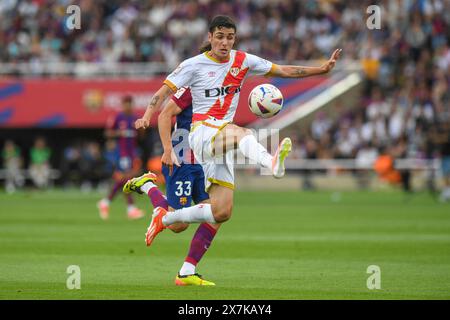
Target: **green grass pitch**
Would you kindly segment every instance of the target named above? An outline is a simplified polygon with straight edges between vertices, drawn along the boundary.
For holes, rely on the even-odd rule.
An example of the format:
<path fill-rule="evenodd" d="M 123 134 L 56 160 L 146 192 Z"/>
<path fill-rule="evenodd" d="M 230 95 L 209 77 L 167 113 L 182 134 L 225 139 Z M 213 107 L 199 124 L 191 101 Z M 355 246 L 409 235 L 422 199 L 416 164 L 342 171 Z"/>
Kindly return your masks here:
<path fill-rule="evenodd" d="M 336 194 L 329 192 L 236 192 L 233 217 L 222 227 L 198 268 L 199 273 L 216 283 L 216 287 L 175 287 L 174 278 L 185 257 L 195 224 L 182 234 L 174 234 L 167 230 L 160 234 L 150 249 L 145 246 L 144 236 L 149 220 L 128 221 L 125 215 L 125 205 L 122 198 L 116 199 L 111 208 L 111 220 L 104 222 L 99 219 L 95 205 L 101 194 L 84 194 L 74 191 L 52 191 L 48 192 L 26 192 L 10 195 L 0 193 L 0 299 L 301 299 L 450 299 L 450 205 L 437 203 L 426 193 L 416 194 L 407 203 L 400 192 L 352 192 Z M 78 265 L 81 270 L 81 290 L 66 289 L 68 265 Z M 381 268 L 381 289 L 369 290 L 366 285 L 369 275 L 366 270 L 372 264 Z M 138 205 L 152 211 L 148 200 L 142 196 L 138 200 Z"/>

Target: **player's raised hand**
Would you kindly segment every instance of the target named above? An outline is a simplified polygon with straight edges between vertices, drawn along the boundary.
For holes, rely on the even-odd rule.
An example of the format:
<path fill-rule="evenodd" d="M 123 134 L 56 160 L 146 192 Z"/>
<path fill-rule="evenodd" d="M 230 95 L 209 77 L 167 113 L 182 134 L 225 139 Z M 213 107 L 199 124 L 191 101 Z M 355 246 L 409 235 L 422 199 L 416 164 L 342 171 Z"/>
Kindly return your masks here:
<path fill-rule="evenodd" d="M 175 154 L 173 149 L 169 150 L 171 151 L 167 151 L 165 150 L 162 156 L 161 160 L 162 164 L 168 167 L 169 169 L 169 174 L 171 177 L 173 170 L 173 166 L 174 164 L 179 167 L 180 167 L 177 156 Z"/>
<path fill-rule="evenodd" d="M 149 120 L 142 118 L 135 120 L 135 127 L 137 130 L 143 128 L 143 129 L 147 129 L 149 126 Z"/>
<path fill-rule="evenodd" d="M 342 51 L 342 49 L 336 49 L 333 53 L 329 60 L 324 64 L 323 64 L 321 68 L 323 69 L 324 73 L 327 73 L 334 68 L 335 65 L 337 60 L 338 60 Z"/>

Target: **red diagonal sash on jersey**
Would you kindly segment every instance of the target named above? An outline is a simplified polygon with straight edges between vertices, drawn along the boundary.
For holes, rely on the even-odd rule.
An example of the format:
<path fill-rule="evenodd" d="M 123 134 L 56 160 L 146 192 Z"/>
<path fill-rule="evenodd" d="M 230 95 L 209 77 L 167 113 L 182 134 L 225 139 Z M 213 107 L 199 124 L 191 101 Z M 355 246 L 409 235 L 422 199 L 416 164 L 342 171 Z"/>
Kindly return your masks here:
<path fill-rule="evenodd" d="M 234 61 L 223 82 L 221 87 L 234 86 L 237 88 L 241 86 L 247 72 L 248 72 L 248 68 L 241 70 L 242 65 L 245 59 L 246 55 L 245 53 L 240 51 L 236 51 Z M 236 93 L 234 89 L 234 91 L 228 94 L 224 97 L 224 101 L 222 106 L 221 103 L 220 98 L 218 98 L 211 108 L 208 110 L 207 115 L 214 117 L 217 119 L 223 119 L 227 113 L 231 105 L 232 99 Z M 236 67 L 240 72 L 234 76 L 231 74 L 231 70 L 236 70 Z"/>

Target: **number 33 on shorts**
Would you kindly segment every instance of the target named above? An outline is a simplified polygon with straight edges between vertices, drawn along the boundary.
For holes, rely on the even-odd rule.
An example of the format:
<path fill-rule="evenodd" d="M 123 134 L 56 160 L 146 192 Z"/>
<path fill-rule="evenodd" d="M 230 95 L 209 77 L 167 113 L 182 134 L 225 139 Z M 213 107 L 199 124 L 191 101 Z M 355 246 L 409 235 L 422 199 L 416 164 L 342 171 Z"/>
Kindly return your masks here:
<path fill-rule="evenodd" d="M 175 184 L 176 186 L 175 195 L 179 197 L 182 196 L 191 196 L 192 192 L 191 183 L 191 181 L 176 181 Z"/>

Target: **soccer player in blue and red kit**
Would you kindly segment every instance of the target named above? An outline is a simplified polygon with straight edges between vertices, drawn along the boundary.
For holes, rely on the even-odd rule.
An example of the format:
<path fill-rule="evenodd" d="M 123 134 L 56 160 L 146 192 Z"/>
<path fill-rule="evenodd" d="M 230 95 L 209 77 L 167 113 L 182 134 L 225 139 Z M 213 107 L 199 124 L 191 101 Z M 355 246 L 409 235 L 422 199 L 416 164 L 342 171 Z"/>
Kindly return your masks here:
<path fill-rule="evenodd" d="M 114 199 L 118 191 L 122 189 L 127 180 L 132 177 L 141 172 L 141 168 L 142 162 L 138 156 L 137 147 L 137 132 L 134 128 L 134 124 L 137 118 L 133 113 L 133 99 L 131 95 L 127 95 L 122 98 L 122 111 L 108 121 L 107 128 L 105 132 L 105 136 L 110 139 L 115 139 L 117 147 L 117 154 L 114 162 L 113 185 L 107 197 L 99 201 L 97 205 L 101 219 L 107 220 L 109 216 L 109 209 L 111 201 Z M 127 206 L 127 215 L 129 219 L 138 219 L 144 216 L 144 213 L 134 205 L 134 200 L 131 194 L 126 194 Z"/>
<path fill-rule="evenodd" d="M 163 166 L 163 172 L 166 182 L 166 199 L 154 183 L 157 176 L 152 173 L 148 173 L 128 181 L 124 188 L 125 193 L 133 191 L 140 193 L 147 193 L 154 207 L 163 207 L 169 210 L 175 210 L 190 206 L 192 201 L 196 204 L 203 203 L 210 203 L 208 194 L 205 190 L 204 172 L 200 164 L 196 163 L 193 153 L 188 144 L 188 137 L 192 120 L 192 97 L 189 88 L 183 87 L 178 90 L 159 115 L 158 124 L 160 135 L 167 138 L 162 140 L 164 149 L 169 151 L 175 166 Z M 189 250 L 184 262 L 175 279 L 175 284 L 180 286 L 193 285 L 214 285 L 213 282 L 205 280 L 196 271 L 196 267 L 208 249 L 221 224 L 211 224 L 206 222 L 199 225 L 192 239 Z M 184 231 L 190 225 L 182 222 L 173 224 L 168 228 L 177 233 Z M 176 115 L 175 129 L 170 139 L 172 119 Z"/>

